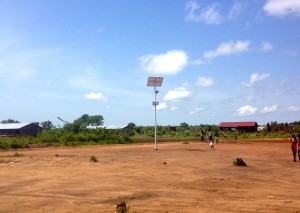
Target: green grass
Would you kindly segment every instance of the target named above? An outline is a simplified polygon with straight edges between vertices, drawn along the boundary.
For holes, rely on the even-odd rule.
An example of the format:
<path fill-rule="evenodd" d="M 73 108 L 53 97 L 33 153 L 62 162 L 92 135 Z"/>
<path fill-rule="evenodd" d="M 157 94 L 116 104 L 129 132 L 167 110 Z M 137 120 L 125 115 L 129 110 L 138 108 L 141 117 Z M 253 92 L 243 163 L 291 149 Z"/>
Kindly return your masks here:
<path fill-rule="evenodd" d="M 93 162 L 98 162 L 98 160 L 96 156 L 95 155 L 91 155 L 93 156 L 90 156 L 90 161 Z"/>
<path fill-rule="evenodd" d="M 120 202 L 122 203 L 116 204 L 116 211 L 114 212 L 119 213 L 129 213 L 129 211 L 130 207 L 125 205 L 127 204 L 124 202 Z"/>
<path fill-rule="evenodd" d="M 24 157 L 26 155 L 16 152 L 11 156 L 14 157 Z"/>
<path fill-rule="evenodd" d="M 189 144 L 189 140 L 185 140 L 184 139 L 183 144 Z"/>

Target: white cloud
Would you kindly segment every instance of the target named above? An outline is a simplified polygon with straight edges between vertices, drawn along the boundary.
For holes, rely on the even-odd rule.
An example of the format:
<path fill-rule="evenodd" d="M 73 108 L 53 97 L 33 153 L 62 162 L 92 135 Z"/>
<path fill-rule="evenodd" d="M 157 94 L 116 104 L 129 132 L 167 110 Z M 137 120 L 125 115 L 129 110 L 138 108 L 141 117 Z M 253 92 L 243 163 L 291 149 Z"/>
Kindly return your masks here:
<path fill-rule="evenodd" d="M 201 65 L 205 63 L 204 61 L 200 59 L 195 59 L 197 60 L 191 61 L 191 64 L 197 65 Z"/>
<path fill-rule="evenodd" d="M 299 112 L 300 111 L 300 107 L 298 106 L 290 106 L 286 108 L 286 111 L 291 112 Z"/>
<path fill-rule="evenodd" d="M 269 77 L 271 75 L 267 73 L 260 74 L 258 73 L 253 73 L 255 74 L 252 74 L 249 81 L 243 84 L 248 87 L 252 87 L 256 82 L 263 80 Z"/>
<path fill-rule="evenodd" d="M 214 85 L 214 80 L 210 78 L 203 77 L 199 77 L 197 81 L 196 85 L 202 87 L 209 87 L 213 85 Z"/>
<path fill-rule="evenodd" d="M 188 112 L 189 115 L 192 115 L 200 112 L 204 110 L 203 108 L 197 107 L 193 109 Z"/>
<path fill-rule="evenodd" d="M 298 0 L 267 0 L 266 4 L 264 5 L 263 9 L 267 14 L 272 16 L 283 17 L 288 15 L 293 14 L 297 16 L 300 16 L 300 1 Z"/>
<path fill-rule="evenodd" d="M 222 43 L 218 46 L 216 50 L 208 51 L 204 53 L 204 58 L 209 59 L 215 58 L 216 57 L 223 56 L 245 52 L 249 50 L 249 47 L 251 43 L 250 41 L 238 41 L 234 43 L 233 41 L 229 41 L 231 42 Z"/>
<path fill-rule="evenodd" d="M 249 105 L 245 105 L 247 106 L 239 107 L 241 108 L 237 109 L 234 115 L 239 116 L 246 116 L 255 114 L 257 110 L 258 109 Z"/>
<path fill-rule="evenodd" d="M 199 15 L 196 14 L 196 10 L 197 12 L 200 8 L 199 4 L 195 1 L 191 1 L 187 3 L 186 8 L 187 14 L 185 18 L 186 20 L 191 21 L 196 21 L 194 22 L 200 21 L 200 19 Z"/>
<path fill-rule="evenodd" d="M 149 73 L 154 74 L 170 75 L 174 75 L 180 72 L 187 64 L 188 60 L 188 56 L 186 52 L 178 50 L 173 50 L 162 54 L 154 55 L 145 55 L 140 57 L 140 64 L 141 68 Z"/>
<path fill-rule="evenodd" d="M 239 16 L 239 15 L 242 11 L 243 10 L 243 6 L 241 2 L 235 2 L 233 6 L 232 6 L 228 15 L 229 20 L 230 19 L 233 19 Z"/>
<path fill-rule="evenodd" d="M 261 44 L 260 51 L 267 52 L 273 49 L 273 45 L 271 43 L 267 42 L 262 42 Z"/>
<path fill-rule="evenodd" d="M 95 93 L 93 92 L 86 94 L 83 96 L 87 99 L 95 100 L 100 101 L 106 101 L 107 99 L 102 93 L 98 92 Z"/>
<path fill-rule="evenodd" d="M 278 110 L 278 106 L 277 105 L 273 105 L 275 106 L 267 107 L 267 106 L 262 109 L 261 112 L 261 113 L 265 114 L 273 112 L 276 112 Z"/>
<path fill-rule="evenodd" d="M 195 1 L 190 1 L 186 6 L 186 8 L 187 14 L 185 18 L 187 21 L 196 22 L 203 22 L 207 24 L 218 24 L 222 23 L 223 19 L 223 18 L 218 9 L 219 5 L 215 3 L 210 5 L 205 8 L 201 9 L 200 13 L 199 11 L 200 7 L 198 3 Z"/>
<path fill-rule="evenodd" d="M 168 108 L 167 104 L 165 103 L 158 103 L 160 104 L 156 106 L 156 109 L 159 110 L 163 110 Z"/>
<path fill-rule="evenodd" d="M 221 23 L 223 18 L 218 9 L 218 4 L 212 4 L 202 10 L 201 15 L 201 19 L 207 24 L 219 24 Z"/>
<path fill-rule="evenodd" d="M 176 111 L 178 108 L 179 107 L 173 106 L 170 108 L 170 111 Z"/>
<path fill-rule="evenodd" d="M 164 100 L 169 101 L 179 101 L 183 99 L 185 99 L 191 97 L 191 95 L 190 91 L 186 90 L 186 88 L 182 87 L 180 87 L 174 90 L 168 91 L 164 98 Z"/>

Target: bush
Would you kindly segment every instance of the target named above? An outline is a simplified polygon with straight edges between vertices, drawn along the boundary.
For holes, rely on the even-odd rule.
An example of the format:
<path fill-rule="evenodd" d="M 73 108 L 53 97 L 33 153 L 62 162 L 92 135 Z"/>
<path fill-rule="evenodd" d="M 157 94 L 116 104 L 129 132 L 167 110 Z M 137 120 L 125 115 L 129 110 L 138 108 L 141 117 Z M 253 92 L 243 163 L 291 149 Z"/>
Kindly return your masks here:
<path fill-rule="evenodd" d="M 11 148 L 15 149 L 22 148 L 28 148 L 29 140 L 27 140 L 23 138 L 3 138 L 1 139 L 0 137 L 0 149 L 7 149 Z"/>
<path fill-rule="evenodd" d="M 95 155 L 91 155 L 93 156 L 90 156 L 90 161 L 93 162 L 98 162 L 97 157 Z"/>
<path fill-rule="evenodd" d="M 184 139 L 183 144 L 189 144 L 189 140 L 185 140 Z"/>
<path fill-rule="evenodd" d="M 9 144 L 5 141 L 1 139 L 0 140 L 0 149 L 8 149 L 9 148 Z"/>
<path fill-rule="evenodd" d="M 87 134 L 86 134 L 83 132 L 78 132 L 80 133 L 76 134 L 76 140 L 82 142 L 87 142 L 88 141 L 88 137 Z"/>
<path fill-rule="evenodd" d="M 233 160 L 233 165 L 238 166 L 247 166 L 247 165 L 243 160 L 242 158 L 237 158 Z"/>
<path fill-rule="evenodd" d="M 68 142 L 76 141 L 75 140 L 75 135 L 73 133 L 69 132 L 65 132 L 61 137 L 60 141 L 64 143 L 64 144 L 68 144 Z"/>
<path fill-rule="evenodd" d="M 122 203 L 116 204 L 116 211 L 114 212 L 119 213 L 129 213 L 129 208 L 131 207 L 127 207 L 125 202 L 120 202 Z"/>
<path fill-rule="evenodd" d="M 21 154 L 17 152 L 13 154 L 12 157 L 24 157 L 24 154 Z"/>
<path fill-rule="evenodd" d="M 37 140 L 40 142 L 45 143 L 60 142 L 60 140 L 62 137 L 63 131 L 59 129 L 55 129 L 51 130 L 45 130 L 43 131 L 37 136 Z"/>

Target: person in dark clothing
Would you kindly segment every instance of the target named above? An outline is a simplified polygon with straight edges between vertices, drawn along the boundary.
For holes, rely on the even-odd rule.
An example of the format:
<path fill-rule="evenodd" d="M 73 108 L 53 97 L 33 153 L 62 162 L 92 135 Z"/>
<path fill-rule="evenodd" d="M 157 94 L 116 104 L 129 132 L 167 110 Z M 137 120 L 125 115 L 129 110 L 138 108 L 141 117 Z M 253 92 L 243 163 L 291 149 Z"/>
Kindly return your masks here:
<path fill-rule="evenodd" d="M 295 162 L 296 162 L 296 158 L 297 148 L 297 139 L 295 135 L 292 135 L 291 139 L 290 140 L 291 147 L 293 155 L 294 161 Z"/>
<path fill-rule="evenodd" d="M 215 139 L 216 143 L 219 143 L 219 132 L 220 131 L 216 130 L 215 135 Z"/>

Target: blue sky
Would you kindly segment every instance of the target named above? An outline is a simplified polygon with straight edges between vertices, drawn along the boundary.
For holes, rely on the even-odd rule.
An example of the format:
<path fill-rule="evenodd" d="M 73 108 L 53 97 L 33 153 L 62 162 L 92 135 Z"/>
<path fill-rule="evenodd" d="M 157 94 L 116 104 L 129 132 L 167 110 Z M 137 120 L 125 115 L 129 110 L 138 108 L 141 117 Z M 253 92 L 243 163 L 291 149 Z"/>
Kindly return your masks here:
<path fill-rule="evenodd" d="M 157 98 L 160 103 L 157 110 L 158 125 L 178 125 L 183 122 L 193 125 L 206 124 L 217 124 L 223 121 L 257 121 L 260 125 L 271 121 L 291 122 L 300 120 L 300 0 L 244 0 L 212 1 L 132 0 L 128 1 L 120 0 L 52 0 L 48 1 L 34 0 L 0 0 L 0 120 L 13 119 L 23 122 L 40 122 L 50 120 L 56 125 L 62 125 L 57 116 L 71 122 L 83 114 L 102 115 L 106 125 L 120 125 L 132 122 L 138 125 L 154 125 L 154 111 L 152 105 L 154 89 L 146 86 L 149 76 L 164 76 L 162 87 L 158 88 L 159 92 Z"/>

